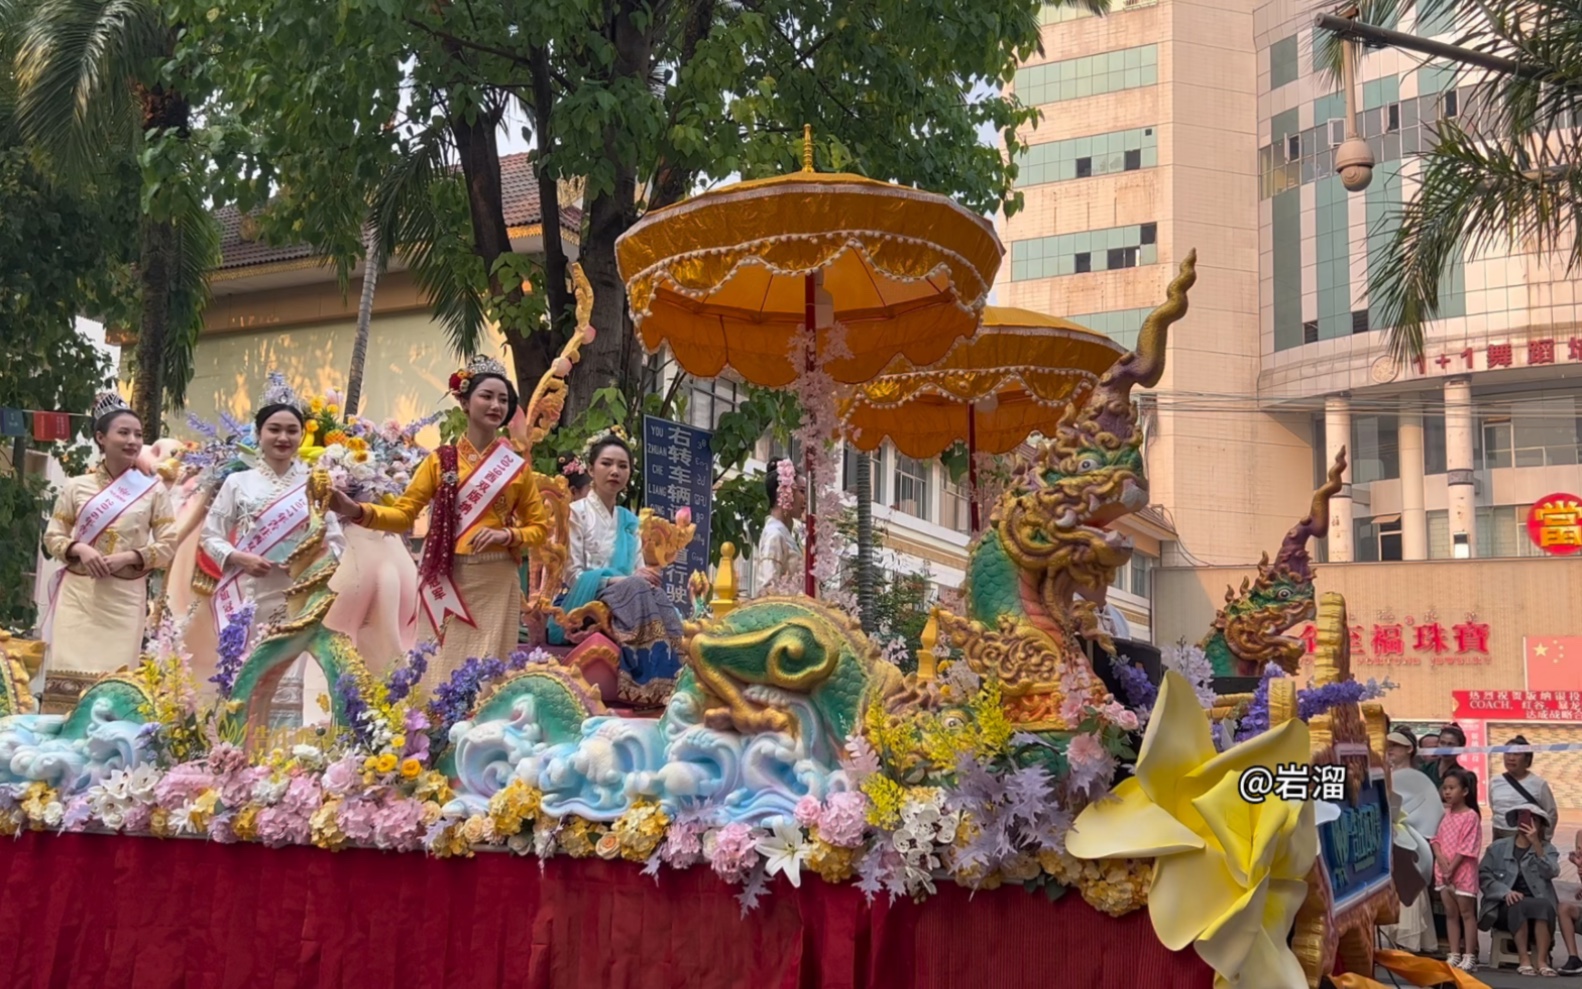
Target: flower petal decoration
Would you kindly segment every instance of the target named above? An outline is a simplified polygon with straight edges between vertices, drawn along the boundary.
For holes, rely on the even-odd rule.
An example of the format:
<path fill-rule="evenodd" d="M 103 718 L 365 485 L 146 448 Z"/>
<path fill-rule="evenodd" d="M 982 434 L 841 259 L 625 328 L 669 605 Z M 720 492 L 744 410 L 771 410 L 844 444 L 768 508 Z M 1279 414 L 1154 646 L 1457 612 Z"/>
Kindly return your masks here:
<path fill-rule="evenodd" d="M 1166 673 L 1144 738 L 1134 776 L 1082 811 L 1067 837 L 1067 851 L 1080 858 L 1155 857 L 1154 876 L 1147 904 L 1157 937 L 1173 951 L 1191 944 L 1216 972 L 1216 987 L 1269 989 L 1306 984 L 1299 963 L 1286 941 L 1306 892 L 1306 878 L 1319 854 L 1314 805 L 1271 797 L 1251 804 L 1241 795 L 1240 777 L 1253 766 L 1275 771 L 1279 765 L 1307 764 L 1312 747 L 1306 723 L 1295 719 L 1218 754 L 1213 747 L 1210 722 L 1189 680 L 1173 670 Z"/>
<path fill-rule="evenodd" d="M 802 835 L 801 828 L 794 823 L 781 822 L 776 825 L 771 836 L 759 839 L 755 847 L 765 858 L 765 874 L 771 877 L 777 873 L 783 873 L 795 888 L 800 886 L 800 867 L 810 849 Z"/>

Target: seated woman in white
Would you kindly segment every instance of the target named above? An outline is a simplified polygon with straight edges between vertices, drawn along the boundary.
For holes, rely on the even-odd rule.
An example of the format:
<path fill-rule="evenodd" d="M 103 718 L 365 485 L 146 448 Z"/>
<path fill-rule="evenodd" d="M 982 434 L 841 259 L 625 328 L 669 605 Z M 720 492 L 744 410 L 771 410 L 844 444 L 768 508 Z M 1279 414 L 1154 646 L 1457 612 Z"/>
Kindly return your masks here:
<path fill-rule="evenodd" d="M 771 507 L 758 541 L 754 557 L 754 576 L 753 597 L 760 597 L 772 594 L 797 594 L 804 589 L 804 548 L 795 531 L 796 519 L 804 513 L 806 505 L 806 484 L 799 479 L 792 460 L 778 458 L 770 461 L 765 476 L 765 487 Z"/>
<path fill-rule="evenodd" d="M 566 593 L 558 604 L 567 613 L 596 600 L 606 605 L 621 652 L 617 697 L 634 707 L 662 707 L 672 691 L 683 658 L 681 615 L 665 593 L 661 570 L 641 564 L 641 545 L 638 518 L 616 502 L 633 475 L 630 447 L 618 437 L 610 434 L 591 445 L 587 461 L 592 493 L 571 505 Z M 549 632 L 552 643 L 566 642 L 564 630 L 552 622 Z"/>

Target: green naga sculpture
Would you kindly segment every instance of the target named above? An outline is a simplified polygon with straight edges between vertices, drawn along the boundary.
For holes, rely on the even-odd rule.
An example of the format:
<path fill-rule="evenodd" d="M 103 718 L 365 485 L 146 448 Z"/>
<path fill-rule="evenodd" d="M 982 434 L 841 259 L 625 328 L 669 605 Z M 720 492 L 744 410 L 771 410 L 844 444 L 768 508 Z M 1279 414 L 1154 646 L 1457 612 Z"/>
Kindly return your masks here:
<path fill-rule="evenodd" d="M 1167 291 L 1167 300 L 1145 319 L 1136 346 L 1105 373 L 1083 403 L 1069 405 L 1053 435 L 1039 447 L 1035 456 L 1017 467 L 1011 486 L 990 515 L 990 527 L 973 545 L 968 565 L 967 617 L 937 612 L 941 638 L 959 651 L 974 671 L 998 679 L 1007 715 L 1018 729 L 1059 731 L 1075 729 L 1060 712 L 1068 690 L 1075 683 L 1088 703 L 1103 703 L 1109 695 L 1089 664 L 1082 644 L 1090 639 L 1112 653 L 1114 646 L 1097 621 L 1116 570 L 1130 561 L 1130 541 L 1109 526 L 1121 517 L 1147 506 L 1148 490 L 1142 452 L 1143 433 L 1131 395 L 1133 387 L 1155 387 L 1164 371 L 1168 327 L 1188 313 L 1187 293 L 1195 281 L 1195 251 L 1188 254 Z"/>
<path fill-rule="evenodd" d="M 1227 586 L 1225 607 L 1217 612 L 1211 631 L 1200 644 L 1218 676 L 1261 676 L 1270 661 L 1292 674 L 1296 673 L 1303 649 L 1303 641 L 1281 634 L 1295 625 L 1315 618 L 1315 592 L 1311 559 L 1307 550 L 1309 539 L 1327 536 L 1330 521 L 1329 500 L 1342 489 L 1342 477 L 1347 464 L 1345 447 L 1340 448 L 1323 484 L 1314 493 L 1310 512 L 1289 531 L 1272 564 L 1264 552 L 1256 580 L 1244 579 L 1238 592 Z"/>

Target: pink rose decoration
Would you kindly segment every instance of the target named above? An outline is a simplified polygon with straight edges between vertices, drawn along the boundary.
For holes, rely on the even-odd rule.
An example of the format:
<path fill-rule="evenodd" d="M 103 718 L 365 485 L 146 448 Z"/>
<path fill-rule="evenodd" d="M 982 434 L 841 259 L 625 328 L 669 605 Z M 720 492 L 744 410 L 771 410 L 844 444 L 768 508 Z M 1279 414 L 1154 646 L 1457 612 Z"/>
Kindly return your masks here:
<path fill-rule="evenodd" d="M 214 786 L 215 780 L 204 762 L 192 762 L 180 764 L 171 768 L 156 786 L 155 795 L 158 805 L 168 810 L 174 810 Z"/>
<path fill-rule="evenodd" d="M 370 843 L 374 839 L 379 808 L 377 801 L 361 798 L 346 800 L 341 806 L 338 816 L 338 821 L 341 829 L 353 842 Z"/>
<path fill-rule="evenodd" d="M 323 787 L 326 793 L 336 796 L 345 796 L 360 788 L 361 782 L 361 761 L 355 755 L 347 755 L 330 764 L 323 773 Z"/>
<path fill-rule="evenodd" d="M 260 841 L 268 847 L 307 844 L 310 836 L 310 825 L 307 817 L 294 814 L 284 804 L 263 808 L 257 815 L 257 832 Z"/>
<path fill-rule="evenodd" d="M 562 357 L 556 357 L 552 363 L 551 370 L 555 376 L 564 378 L 570 374 L 572 370 L 572 365 L 569 359 Z"/>
<path fill-rule="evenodd" d="M 421 846 L 425 830 L 422 804 L 414 799 L 398 797 L 383 802 L 376 810 L 372 819 L 374 844 L 380 848 L 406 851 L 415 850 Z"/>
<path fill-rule="evenodd" d="M 692 523 L 692 512 L 690 507 L 684 506 L 675 511 L 675 522 L 679 525 L 686 525 Z"/>
<path fill-rule="evenodd" d="M 810 795 L 804 797 L 799 801 L 794 810 L 794 816 L 797 823 L 806 829 L 818 825 L 823 808 L 817 799 Z"/>
<path fill-rule="evenodd" d="M 248 767 L 231 773 L 218 780 L 220 799 L 225 806 L 232 808 L 239 808 L 250 801 L 255 784 L 267 774 L 262 768 Z"/>
<path fill-rule="evenodd" d="M 756 847 L 756 840 L 750 827 L 740 822 L 726 825 L 715 833 L 714 847 L 710 856 L 710 864 L 716 874 L 728 882 L 738 883 L 744 880 L 754 867 L 759 857 Z"/>
<path fill-rule="evenodd" d="M 818 824 L 820 837 L 829 844 L 841 847 L 859 847 L 862 843 L 866 825 L 867 797 L 859 791 L 834 792 L 827 798 Z"/>

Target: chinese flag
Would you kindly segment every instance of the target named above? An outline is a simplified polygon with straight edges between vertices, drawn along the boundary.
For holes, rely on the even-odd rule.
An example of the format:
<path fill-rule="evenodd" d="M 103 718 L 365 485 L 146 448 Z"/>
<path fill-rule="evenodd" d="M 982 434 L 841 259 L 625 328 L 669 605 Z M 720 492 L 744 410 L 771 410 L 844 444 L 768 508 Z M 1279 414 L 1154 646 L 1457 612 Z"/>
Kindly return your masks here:
<path fill-rule="evenodd" d="M 66 413 L 54 412 L 35 412 L 33 415 L 34 439 L 40 442 L 68 441 L 71 437 L 70 416 Z"/>
<path fill-rule="evenodd" d="M 1582 683 L 1582 636 L 1552 637 L 1539 637 L 1529 636 L 1524 639 L 1526 650 L 1526 669 L 1527 691 L 1577 690 Z"/>

